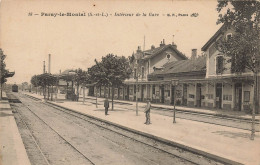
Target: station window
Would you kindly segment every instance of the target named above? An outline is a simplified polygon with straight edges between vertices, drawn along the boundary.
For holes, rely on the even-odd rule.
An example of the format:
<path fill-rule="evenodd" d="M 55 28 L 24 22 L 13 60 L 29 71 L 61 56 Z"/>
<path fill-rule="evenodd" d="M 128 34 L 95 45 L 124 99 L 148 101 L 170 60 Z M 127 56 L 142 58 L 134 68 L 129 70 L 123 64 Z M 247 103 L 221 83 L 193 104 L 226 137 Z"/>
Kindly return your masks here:
<path fill-rule="evenodd" d="M 189 98 L 195 98 L 195 96 L 193 94 L 189 94 Z"/>
<path fill-rule="evenodd" d="M 223 100 L 228 101 L 232 101 L 232 95 L 223 95 Z"/>
<path fill-rule="evenodd" d="M 144 78 L 144 67 L 142 67 L 142 78 Z"/>
<path fill-rule="evenodd" d="M 250 102 L 250 91 L 244 91 L 244 102 Z"/>
<path fill-rule="evenodd" d="M 224 70 L 224 57 L 222 56 L 217 56 L 216 59 L 216 74 L 222 74 Z"/>
<path fill-rule="evenodd" d="M 153 85 L 152 90 L 152 94 L 155 94 L 155 85 Z"/>
<path fill-rule="evenodd" d="M 207 98 L 209 99 L 213 99 L 213 94 L 207 94 Z"/>

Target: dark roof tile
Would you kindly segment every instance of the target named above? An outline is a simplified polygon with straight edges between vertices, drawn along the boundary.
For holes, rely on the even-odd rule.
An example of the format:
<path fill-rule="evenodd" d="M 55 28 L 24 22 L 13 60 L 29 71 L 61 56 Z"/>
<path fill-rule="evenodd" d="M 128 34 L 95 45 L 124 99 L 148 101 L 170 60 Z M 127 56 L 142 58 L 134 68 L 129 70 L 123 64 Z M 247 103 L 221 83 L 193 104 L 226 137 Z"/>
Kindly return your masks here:
<path fill-rule="evenodd" d="M 201 71 L 205 70 L 206 66 L 206 58 L 205 56 L 201 56 L 193 60 L 185 60 L 175 61 L 167 63 L 164 65 L 162 70 L 157 70 L 152 73 L 151 74 L 151 75 L 162 74 L 182 73 L 186 72 Z"/>
<path fill-rule="evenodd" d="M 179 51 L 178 52 L 177 48 L 170 44 L 166 45 L 165 45 L 155 48 L 143 51 L 142 53 L 144 53 L 144 57 L 145 61 L 147 59 L 149 59 L 153 57 L 159 53 L 167 49 L 168 48 L 172 48 L 180 58 L 184 60 L 189 59 L 186 56 Z M 140 53 L 142 52 L 138 52 L 136 54 Z"/>

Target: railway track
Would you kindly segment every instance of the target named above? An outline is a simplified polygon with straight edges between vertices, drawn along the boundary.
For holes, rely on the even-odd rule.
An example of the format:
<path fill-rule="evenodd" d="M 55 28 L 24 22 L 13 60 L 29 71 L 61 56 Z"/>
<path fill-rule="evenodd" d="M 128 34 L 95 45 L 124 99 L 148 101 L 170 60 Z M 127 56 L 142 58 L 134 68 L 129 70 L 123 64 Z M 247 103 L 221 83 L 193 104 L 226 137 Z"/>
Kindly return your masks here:
<path fill-rule="evenodd" d="M 121 133 L 120 132 L 115 130 L 116 129 L 111 129 L 106 126 L 104 126 L 103 121 L 101 123 L 95 119 L 93 118 L 85 117 L 87 116 L 80 113 L 74 112 L 76 111 L 70 111 L 72 110 L 62 108 L 49 103 L 45 103 L 45 104 L 63 112 L 69 114 L 73 116 L 84 120 L 85 121 L 95 125 L 101 128 L 109 130 L 113 132 L 122 136 L 126 136 L 125 134 Z M 127 138 L 137 141 L 143 144 L 160 150 L 167 153 L 175 156 L 186 161 L 196 165 L 199 165 L 199 163 L 198 163 L 186 158 L 184 158 L 179 155 L 168 152 L 159 148 L 157 148 L 153 145 L 148 143 L 146 143 L 140 140 L 138 140 L 130 136 L 127 136 Z M 40 101 L 41 100 L 27 95 L 27 97 L 28 97 L 36 101 Z M 56 132 L 55 129 L 54 131 Z"/>
<path fill-rule="evenodd" d="M 28 107 L 27 107 L 31 112 L 32 113 L 40 120 L 44 123 L 53 131 L 62 139 L 68 144 L 76 151 L 86 159 L 93 165 L 94 165 L 96 164 L 92 161 L 84 154 L 80 151 L 72 144 L 67 140 L 53 128 L 41 118 L 35 113 L 34 114 L 33 110 Z"/>
<path fill-rule="evenodd" d="M 174 151 L 168 147 L 169 144 L 162 141 L 158 142 L 158 141 L 154 139 L 150 140 L 150 142 L 147 142 L 147 139 L 149 139 L 152 137 L 148 137 L 136 138 L 136 136 L 144 136 L 140 134 L 139 134 L 134 131 L 129 133 L 125 133 L 126 131 L 129 132 L 129 130 L 127 130 L 121 127 L 119 129 L 117 126 L 105 121 L 97 119 L 97 118 L 90 116 L 86 116 L 88 115 L 80 113 L 72 110 L 63 108 L 51 103 L 46 102 L 42 104 L 44 104 L 52 107 L 56 109 L 65 113 L 81 119 L 87 122 L 95 125 L 103 129 L 104 129 L 108 130 L 117 134 L 128 138 L 145 145 L 159 150 L 168 154 L 172 155 L 192 164 L 198 164 L 196 165 L 203 164 L 220 164 L 222 163 L 217 161 L 219 160 L 214 160 L 211 158 L 206 158 L 206 162 L 204 157 L 194 152 L 189 153 L 194 155 L 192 159 L 190 156 L 191 155 L 185 156 L 186 155 L 181 153 L 189 152 L 191 151 L 186 151 L 186 149 L 175 147 L 177 146 L 172 146 L 170 147 L 174 147 L 175 151 Z M 28 95 L 25 96 L 36 101 L 40 101 L 42 100 Z M 198 158 L 202 158 L 204 160 L 202 160 Z M 158 144 L 158 143 L 163 143 L 159 145 Z M 197 159 L 193 159 L 194 157 Z M 167 148 L 169 149 L 164 149 Z"/>
<path fill-rule="evenodd" d="M 176 110 L 176 118 L 184 119 L 189 120 L 201 122 L 211 124 L 224 126 L 241 129 L 246 130 L 251 130 L 251 126 L 252 122 L 251 119 L 239 118 L 232 117 L 228 116 L 211 114 L 198 112 L 184 111 L 180 110 Z M 151 107 L 156 111 L 162 111 L 160 112 L 166 111 L 170 113 L 166 116 L 172 116 L 174 110 L 170 108 L 165 108 Z M 257 132 L 259 132 L 260 130 L 260 125 L 259 121 L 255 121 L 256 131 Z"/>
<path fill-rule="evenodd" d="M 37 141 L 34 137 L 31 130 L 30 130 L 28 125 L 25 121 L 20 113 L 17 113 L 19 117 L 19 118 L 22 122 L 23 124 L 29 132 L 30 136 L 34 143 L 37 147 L 37 149 L 40 153 L 40 154 L 44 160 L 47 165 L 50 165 L 50 162 L 49 161 L 43 153 L 43 152 L 40 147 Z"/>
<path fill-rule="evenodd" d="M 53 128 L 40 117 L 27 105 L 21 102 L 17 97 L 12 94 L 8 93 L 7 96 L 9 100 L 9 102 L 14 103 L 21 103 L 25 107 L 35 116 L 43 123 L 48 127 L 54 132 L 72 148 L 81 155 L 87 160 L 91 163 L 90 164 L 94 165 L 96 164 L 92 161 L 84 154 L 80 151 L 63 136 L 60 134 Z M 37 148 L 44 160 L 47 165 L 51 165 L 51 163 L 45 155 L 37 141 L 33 135 L 32 131 L 28 125 L 22 114 L 16 111 L 18 115 L 20 120 L 21 120 L 23 124 L 29 132 L 31 137 L 32 138 L 34 143 L 37 147 Z M 41 100 L 39 99 L 33 99 L 39 101 Z M 32 97 L 31 98 L 32 100 Z"/>

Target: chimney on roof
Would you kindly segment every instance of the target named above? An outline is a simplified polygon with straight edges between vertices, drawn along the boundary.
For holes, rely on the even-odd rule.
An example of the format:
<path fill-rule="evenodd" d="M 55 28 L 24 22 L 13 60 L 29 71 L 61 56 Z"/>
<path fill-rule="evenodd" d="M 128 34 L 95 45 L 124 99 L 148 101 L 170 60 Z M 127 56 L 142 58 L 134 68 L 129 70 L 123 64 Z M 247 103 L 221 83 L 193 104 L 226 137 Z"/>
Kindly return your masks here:
<path fill-rule="evenodd" d="M 138 46 L 137 52 L 141 52 L 141 46 Z"/>
<path fill-rule="evenodd" d="M 172 45 L 176 50 L 177 48 L 177 46 L 174 42 L 174 34 L 173 37 Z"/>
<path fill-rule="evenodd" d="M 155 49 L 155 46 L 153 44 L 151 47 L 151 50 Z"/>
<path fill-rule="evenodd" d="M 177 45 L 173 42 L 172 41 L 172 46 L 176 49 L 177 49 Z"/>
<path fill-rule="evenodd" d="M 197 58 L 197 49 L 192 49 L 192 53 L 191 58 L 193 60 Z"/>
<path fill-rule="evenodd" d="M 163 38 L 163 41 L 161 41 L 160 47 L 165 45 L 165 40 Z"/>

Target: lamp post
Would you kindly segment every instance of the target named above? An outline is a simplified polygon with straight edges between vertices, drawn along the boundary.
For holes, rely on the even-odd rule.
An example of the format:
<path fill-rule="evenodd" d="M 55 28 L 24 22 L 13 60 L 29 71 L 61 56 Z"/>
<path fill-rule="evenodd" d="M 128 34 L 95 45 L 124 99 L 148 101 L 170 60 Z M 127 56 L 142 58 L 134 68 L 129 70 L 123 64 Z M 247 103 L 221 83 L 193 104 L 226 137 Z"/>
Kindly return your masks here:
<path fill-rule="evenodd" d="M 174 81 L 173 80 L 174 84 L 173 82 L 174 87 L 174 91 L 173 96 L 174 94 L 174 101 L 173 99 L 174 103 L 173 116 L 173 123 L 176 123 L 176 87 L 178 84 L 178 82 Z"/>
<path fill-rule="evenodd" d="M 57 97 L 58 93 L 59 79 L 59 74 L 57 75 L 56 86 L 56 93 L 55 100 L 57 103 L 58 98 Z"/>
<path fill-rule="evenodd" d="M 82 86 L 83 90 L 83 104 L 85 104 L 85 83 L 83 87 Z"/>
<path fill-rule="evenodd" d="M 136 99 L 136 116 L 138 116 L 138 98 L 137 94 L 138 90 L 138 76 L 136 76 L 136 93 L 135 91 Z"/>
<path fill-rule="evenodd" d="M 97 101 L 97 97 L 98 91 L 97 93 L 98 88 L 97 90 L 98 86 L 96 86 L 95 90 L 96 88 L 95 92 L 96 90 L 96 108 L 98 108 Z"/>
<path fill-rule="evenodd" d="M 135 66 L 134 75 L 135 80 L 136 78 L 136 88 L 135 93 L 136 99 L 135 97 L 136 101 L 136 116 L 138 116 L 138 94 L 137 96 L 138 88 L 138 72 L 137 74 L 138 70 L 137 72 L 137 66 Z"/>

